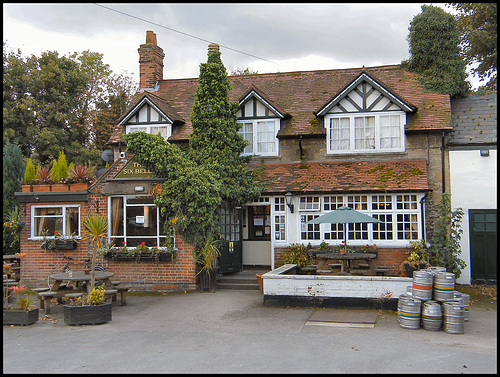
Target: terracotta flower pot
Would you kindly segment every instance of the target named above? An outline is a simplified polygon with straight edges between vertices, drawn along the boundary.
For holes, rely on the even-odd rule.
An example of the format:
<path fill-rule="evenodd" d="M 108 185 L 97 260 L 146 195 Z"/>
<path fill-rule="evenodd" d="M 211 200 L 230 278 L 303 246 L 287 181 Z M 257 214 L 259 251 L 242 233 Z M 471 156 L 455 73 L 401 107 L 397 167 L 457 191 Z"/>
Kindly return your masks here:
<path fill-rule="evenodd" d="M 55 184 L 51 185 L 51 191 L 69 191 L 69 188 L 67 184 Z"/>
<path fill-rule="evenodd" d="M 22 192 L 32 192 L 32 186 L 30 185 L 22 185 L 21 188 L 22 188 Z"/>

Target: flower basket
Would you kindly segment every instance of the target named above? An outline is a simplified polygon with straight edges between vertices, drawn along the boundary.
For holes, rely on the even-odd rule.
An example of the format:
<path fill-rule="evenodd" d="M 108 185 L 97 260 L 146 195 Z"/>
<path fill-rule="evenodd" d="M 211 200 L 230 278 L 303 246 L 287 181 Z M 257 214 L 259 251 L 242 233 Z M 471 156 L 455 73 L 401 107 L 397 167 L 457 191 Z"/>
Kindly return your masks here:
<path fill-rule="evenodd" d="M 3 309 L 3 325 L 18 325 L 25 326 L 30 325 L 38 321 L 39 317 L 39 308 L 28 310 L 17 310 Z"/>
<path fill-rule="evenodd" d="M 121 261 L 128 261 L 137 260 L 137 258 L 125 252 L 114 252 L 103 255 L 104 260 Z M 158 255 L 158 261 L 173 261 L 172 253 L 168 252 L 159 252 Z M 156 261 L 155 257 L 153 253 L 141 253 L 140 258 L 139 256 L 139 261 Z"/>
<path fill-rule="evenodd" d="M 41 244 L 41 248 L 48 250 L 72 250 L 76 249 L 77 245 L 77 242 L 73 240 L 56 240 L 54 245 L 53 241 L 49 240 L 51 241 L 45 241 Z"/>
<path fill-rule="evenodd" d="M 64 305 L 63 308 L 64 318 L 64 322 L 69 325 L 86 325 L 99 324 L 108 322 L 112 320 L 112 303 L 103 303 L 98 305 L 73 306 L 69 305 Z"/>

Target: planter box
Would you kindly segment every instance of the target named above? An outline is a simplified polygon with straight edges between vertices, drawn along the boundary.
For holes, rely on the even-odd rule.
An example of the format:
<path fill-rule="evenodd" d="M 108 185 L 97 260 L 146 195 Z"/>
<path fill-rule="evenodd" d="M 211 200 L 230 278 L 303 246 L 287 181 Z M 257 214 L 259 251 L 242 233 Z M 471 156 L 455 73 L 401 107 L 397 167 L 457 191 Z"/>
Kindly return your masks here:
<path fill-rule="evenodd" d="M 116 252 L 118 253 L 107 254 L 102 257 L 106 260 L 119 261 L 135 261 L 136 257 L 124 252 Z M 168 252 L 160 252 L 158 255 L 158 261 L 172 261 L 172 253 Z M 154 255 L 151 253 L 142 253 L 139 258 L 139 261 L 155 261 Z"/>
<path fill-rule="evenodd" d="M 108 322 L 112 320 L 112 303 L 104 303 L 99 305 L 77 306 L 64 305 L 63 308 L 64 318 L 64 322 L 69 325 L 84 325 L 99 324 Z"/>
<path fill-rule="evenodd" d="M 51 191 L 69 191 L 69 186 L 66 184 L 53 184 L 51 187 Z"/>
<path fill-rule="evenodd" d="M 32 191 L 35 192 L 50 192 L 51 190 L 51 185 L 49 184 L 43 184 L 39 185 L 32 185 Z"/>
<path fill-rule="evenodd" d="M 30 185 L 22 185 L 21 188 L 22 188 L 22 192 L 32 192 L 32 186 Z"/>
<path fill-rule="evenodd" d="M 87 190 L 90 186 L 90 184 L 88 183 L 71 183 L 73 184 L 69 184 L 69 191 L 82 191 Z"/>
<path fill-rule="evenodd" d="M 200 272 L 199 276 L 200 278 L 199 283 L 200 281 L 200 288 L 203 290 L 207 290 L 214 291 L 216 287 L 216 285 L 217 273 L 216 275 L 217 270 L 216 268 L 212 268 L 210 269 L 204 269 Z"/>
<path fill-rule="evenodd" d="M 61 241 L 56 241 L 56 243 L 55 247 L 52 246 L 52 242 L 50 241 L 46 241 L 41 244 L 41 248 L 48 250 L 72 250 L 76 249 L 77 245 L 77 242 L 72 240 L 59 240 Z"/>
<path fill-rule="evenodd" d="M 3 309 L 3 325 L 19 325 L 23 326 L 30 325 L 38 321 L 39 317 L 39 309 L 35 308 L 27 311 L 25 310 L 15 310 Z"/>
<path fill-rule="evenodd" d="M 295 274 L 296 264 L 286 264 L 263 275 L 264 306 L 292 306 L 315 307 L 364 307 L 388 310 L 396 310 L 399 296 L 406 293 L 406 287 L 412 284 L 412 278 L 382 276 L 300 275 Z"/>

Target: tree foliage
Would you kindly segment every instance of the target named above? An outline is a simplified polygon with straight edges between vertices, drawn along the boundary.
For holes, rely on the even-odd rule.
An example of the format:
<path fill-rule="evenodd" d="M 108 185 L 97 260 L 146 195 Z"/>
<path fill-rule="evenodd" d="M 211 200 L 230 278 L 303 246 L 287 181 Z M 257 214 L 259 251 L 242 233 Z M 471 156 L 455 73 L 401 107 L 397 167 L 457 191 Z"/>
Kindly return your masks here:
<path fill-rule="evenodd" d="M 467 80 L 466 64 L 460 55 L 460 44 L 459 33 L 456 21 L 453 16 L 447 13 L 439 7 L 422 5 L 422 12 L 414 17 L 410 24 L 408 37 L 410 58 L 402 62 L 402 66 L 411 71 L 417 72 L 424 89 L 444 94 L 448 94 L 453 97 L 463 97 L 468 95 L 470 86 Z"/>
<path fill-rule="evenodd" d="M 5 218 L 5 212 L 14 210 L 17 205 L 14 199 L 14 192 L 21 191 L 21 180 L 23 179 L 25 168 L 22 156 L 21 148 L 16 144 L 7 143 L 4 147 L 3 152 L 3 213 Z"/>
<path fill-rule="evenodd" d="M 83 165 L 90 161 L 94 164 L 104 163 L 100 160 L 100 154 L 113 129 L 115 123 L 128 102 L 134 88 L 131 79 L 124 75 L 113 75 L 107 64 L 102 63 L 103 54 L 86 51 L 68 56 L 61 56 L 55 51 L 44 52 L 39 56 L 23 57 L 20 50 L 16 52 L 10 51 L 4 42 L 4 79 L 3 136 L 4 142 L 18 143 L 22 150 L 23 156 L 32 158 L 35 163 L 47 164 L 57 159 L 61 148 L 69 159 Z"/>
<path fill-rule="evenodd" d="M 485 85 L 485 89 L 496 90 L 497 86 L 497 5 L 494 1 L 493 3 L 450 3 L 449 6 L 460 12 L 455 16 L 460 33 L 462 52 L 468 64 L 473 64 L 478 63 L 477 67 L 472 69 L 472 73 L 480 78 L 480 82 L 489 79 Z"/>
<path fill-rule="evenodd" d="M 136 155 L 140 163 L 158 177 L 166 179 L 154 202 L 161 208 L 163 214 L 169 217 L 181 215 L 187 219 L 183 226 L 181 235 L 185 241 L 195 246 L 198 253 L 208 240 L 217 240 L 220 234 L 219 219 L 219 209 L 222 204 L 239 205 L 257 198 L 260 194 L 260 186 L 254 183 L 256 176 L 246 168 L 247 159 L 240 156 L 246 143 L 237 132 L 238 128 L 236 113 L 238 105 L 229 101 L 228 96 L 230 85 L 218 51 L 210 51 L 206 64 L 200 64 L 200 75 L 191 120 L 193 129 L 188 148 L 185 152 L 177 146 L 170 144 L 159 135 L 150 135 L 143 132 L 135 132 L 124 135 L 128 150 Z"/>

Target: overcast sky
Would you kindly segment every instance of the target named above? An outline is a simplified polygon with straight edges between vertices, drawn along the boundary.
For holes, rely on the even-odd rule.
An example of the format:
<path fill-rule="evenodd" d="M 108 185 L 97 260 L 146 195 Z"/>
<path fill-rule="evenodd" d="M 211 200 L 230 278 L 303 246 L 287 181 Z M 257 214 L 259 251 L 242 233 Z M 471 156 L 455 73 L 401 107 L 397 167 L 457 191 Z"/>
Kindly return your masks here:
<path fill-rule="evenodd" d="M 342 68 L 396 64 L 409 57 L 407 37 L 409 24 L 413 17 L 421 12 L 421 3 L 390 4 L 382 3 L 324 3 L 292 4 L 238 3 L 95 3 L 3 3 L 3 39 L 10 49 L 19 50 L 26 56 L 47 51 L 58 51 L 61 56 L 86 50 L 102 53 L 104 62 L 116 73 L 126 72 L 139 80 L 138 47 L 145 42 L 147 29 L 157 33 L 157 42 L 164 52 L 164 79 L 199 77 L 199 63 L 206 62 L 208 44 L 212 41 L 221 45 L 222 60 L 228 72 L 241 68 L 248 68 L 259 73 Z M 436 4 L 451 13 L 445 3 Z"/>

